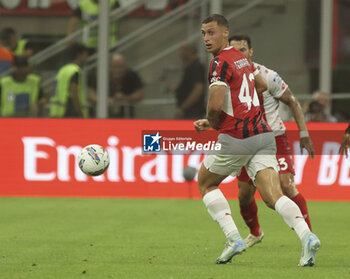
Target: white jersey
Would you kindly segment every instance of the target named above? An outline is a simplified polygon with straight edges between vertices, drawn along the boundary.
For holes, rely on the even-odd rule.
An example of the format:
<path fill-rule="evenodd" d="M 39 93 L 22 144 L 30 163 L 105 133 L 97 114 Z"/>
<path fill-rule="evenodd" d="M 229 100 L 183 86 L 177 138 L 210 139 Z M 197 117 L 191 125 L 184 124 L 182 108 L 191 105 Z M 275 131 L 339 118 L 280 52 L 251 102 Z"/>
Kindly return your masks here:
<path fill-rule="evenodd" d="M 262 93 L 259 97 L 261 107 L 264 117 L 276 136 L 281 135 L 285 133 L 285 127 L 281 118 L 279 114 L 279 98 L 281 97 L 288 87 L 288 86 L 278 74 L 278 73 L 259 64 L 254 62 L 254 66 L 260 71 L 260 73 L 266 82 L 268 87 L 268 89 Z"/>

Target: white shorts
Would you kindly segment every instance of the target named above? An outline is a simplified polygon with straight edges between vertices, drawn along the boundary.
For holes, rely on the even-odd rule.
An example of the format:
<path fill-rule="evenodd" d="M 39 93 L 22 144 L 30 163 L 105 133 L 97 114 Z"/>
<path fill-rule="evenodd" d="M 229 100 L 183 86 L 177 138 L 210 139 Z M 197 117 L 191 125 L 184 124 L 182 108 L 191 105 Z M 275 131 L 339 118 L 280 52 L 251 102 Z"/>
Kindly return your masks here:
<path fill-rule="evenodd" d="M 241 168 L 245 166 L 249 176 L 254 182 L 257 171 L 267 168 L 274 168 L 278 173 L 278 166 L 276 158 L 276 150 L 275 137 L 273 133 L 265 133 L 243 139 L 234 138 L 226 134 L 219 134 L 218 141 L 222 146 L 222 150 L 218 154 L 206 156 L 203 163 L 206 168 L 211 172 L 220 175 L 230 175 L 235 176 L 240 173 Z"/>

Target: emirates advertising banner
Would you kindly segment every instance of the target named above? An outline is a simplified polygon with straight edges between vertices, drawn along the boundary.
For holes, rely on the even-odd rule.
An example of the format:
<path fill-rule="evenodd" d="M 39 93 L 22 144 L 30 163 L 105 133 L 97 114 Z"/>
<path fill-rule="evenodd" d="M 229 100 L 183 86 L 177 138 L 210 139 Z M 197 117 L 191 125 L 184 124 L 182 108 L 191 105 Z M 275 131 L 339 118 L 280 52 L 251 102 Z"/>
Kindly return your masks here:
<path fill-rule="evenodd" d="M 218 132 L 208 131 L 199 133 L 194 130 L 192 121 L 158 120 L 105 120 L 93 119 L 89 120 L 69 119 L 34 119 L 0 118 L 2 157 L 0 171 L 0 196 L 43 197 L 101 197 L 124 198 L 201 198 L 196 183 L 197 176 L 191 181 L 184 180 L 184 170 L 199 169 L 205 155 L 219 149 L 221 145 L 217 141 Z M 305 150 L 301 156 L 299 145 L 299 134 L 295 123 L 286 123 L 287 135 L 292 149 L 295 168 L 295 181 L 298 188 L 308 200 L 327 200 L 350 201 L 350 158 L 337 155 L 347 123 L 308 123 L 309 132 L 315 149 L 316 155 L 314 159 L 308 157 Z M 98 144 L 106 149 L 110 158 L 109 168 L 103 175 L 92 177 L 86 175 L 80 170 L 77 157 L 82 148 L 90 144 Z M 238 189 L 235 177 L 227 177 L 220 186 L 228 199 L 237 199 Z M 282 169 L 284 162 L 279 162 Z"/>

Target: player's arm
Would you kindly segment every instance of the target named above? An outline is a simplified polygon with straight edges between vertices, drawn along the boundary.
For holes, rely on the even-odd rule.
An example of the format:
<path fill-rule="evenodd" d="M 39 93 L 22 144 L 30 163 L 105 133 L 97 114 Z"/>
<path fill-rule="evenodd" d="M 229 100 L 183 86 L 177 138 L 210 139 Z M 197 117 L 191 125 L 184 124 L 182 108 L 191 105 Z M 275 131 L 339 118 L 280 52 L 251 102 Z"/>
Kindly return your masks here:
<path fill-rule="evenodd" d="M 339 150 L 339 154 L 342 155 L 346 154 L 346 158 L 348 158 L 348 150 L 350 147 L 350 122 L 347 128 L 343 137 L 342 143 Z"/>
<path fill-rule="evenodd" d="M 210 87 L 209 92 L 209 98 L 207 108 L 207 118 L 211 127 L 216 130 L 220 130 L 220 115 L 224 102 L 225 95 L 226 91 L 226 86 L 222 85 L 217 85 L 215 84 Z"/>
<path fill-rule="evenodd" d="M 258 94 L 260 94 L 267 90 L 268 88 L 266 81 L 264 79 L 260 73 L 255 75 L 254 74 L 255 80 L 255 87 Z"/>
<path fill-rule="evenodd" d="M 304 147 L 307 150 L 310 157 L 310 158 L 314 158 L 315 153 L 314 150 L 311 140 L 308 133 L 305 121 L 303 112 L 299 102 L 295 97 L 291 90 L 288 87 L 279 99 L 281 101 L 288 106 L 294 118 L 300 132 L 300 143 L 301 153 Z"/>

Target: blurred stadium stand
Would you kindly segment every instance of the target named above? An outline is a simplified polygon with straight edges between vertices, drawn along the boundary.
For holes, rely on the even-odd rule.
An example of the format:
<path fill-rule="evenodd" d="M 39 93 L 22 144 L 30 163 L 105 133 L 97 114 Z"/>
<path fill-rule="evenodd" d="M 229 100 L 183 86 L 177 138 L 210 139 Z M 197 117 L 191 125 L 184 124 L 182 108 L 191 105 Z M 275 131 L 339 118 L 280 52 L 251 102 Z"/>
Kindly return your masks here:
<path fill-rule="evenodd" d="M 210 58 L 203 47 L 200 37 L 200 23 L 211 11 L 211 4 L 218 1 L 201 0 L 155 1 L 139 0 L 127 1 L 119 0 L 120 7 L 110 13 L 110 21 L 118 21 L 118 42 L 110 48 L 110 53 L 120 52 L 124 55 L 129 66 L 139 72 L 145 84 L 145 99 L 137 105 L 136 118 L 173 118 L 175 107 L 175 101 L 169 89 L 174 87 L 180 78 L 182 65 L 178 55 L 178 50 L 184 40 L 197 41 L 201 60 L 207 64 Z M 305 1 L 291 0 L 257 0 L 248 2 L 244 0 L 221 0 L 223 14 L 230 20 L 231 33 L 247 33 L 253 38 L 254 60 L 278 71 L 301 101 L 309 100 L 313 91 L 318 89 L 320 25 L 320 1 L 316 0 Z M 44 89 L 48 95 L 51 91 L 57 69 L 67 61 L 67 42 L 73 39 L 80 40 L 88 30 L 80 30 L 65 38 L 67 15 L 43 16 L 27 16 L 3 13 L 0 20 L 17 30 L 19 34 L 35 42 L 38 52 L 31 58 L 31 62 L 42 76 Z M 332 110 L 337 110 L 346 118 L 350 118 L 349 108 L 349 85 L 347 74 L 350 68 L 348 63 L 337 63 L 333 69 L 334 78 L 331 99 L 335 99 Z M 346 1 L 336 1 L 339 12 L 337 26 L 345 35 L 350 33 L 343 25 L 342 17 L 346 18 L 346 12 L 350 14 L 350 8 Z M 91 55 L 86 68 L 86 75 L 96 72 L 96 55 Z M 343 46 L 338 47 L 348 56 Z M 96 20 L 90 27 L 98 24 Z M 157 110 L 153 109 L 156 104 Z"/>

